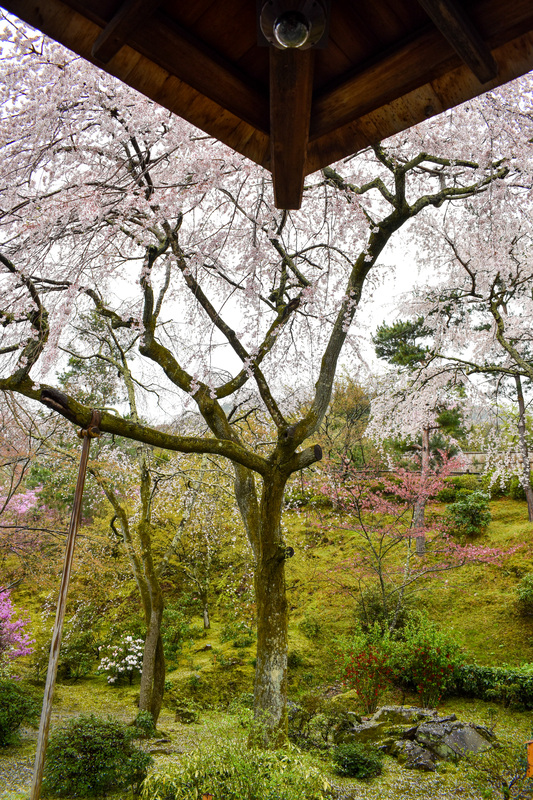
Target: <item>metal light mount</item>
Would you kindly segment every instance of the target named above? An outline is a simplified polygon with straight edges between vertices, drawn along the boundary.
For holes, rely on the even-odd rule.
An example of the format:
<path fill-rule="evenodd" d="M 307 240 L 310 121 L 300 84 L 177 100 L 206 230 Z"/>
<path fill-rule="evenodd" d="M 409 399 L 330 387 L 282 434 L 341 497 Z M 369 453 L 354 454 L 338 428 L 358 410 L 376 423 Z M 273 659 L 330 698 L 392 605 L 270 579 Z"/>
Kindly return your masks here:
<path fill-rule="evenodd" d="M 325 47 L 327 36 L 329 3 L 324 0 L 266 0 L 260 7 L 259 21 L 260 31 L 265 40 L 260 44 L 269 44 L 279 49 L 308 49 L 312 47 Z"/>

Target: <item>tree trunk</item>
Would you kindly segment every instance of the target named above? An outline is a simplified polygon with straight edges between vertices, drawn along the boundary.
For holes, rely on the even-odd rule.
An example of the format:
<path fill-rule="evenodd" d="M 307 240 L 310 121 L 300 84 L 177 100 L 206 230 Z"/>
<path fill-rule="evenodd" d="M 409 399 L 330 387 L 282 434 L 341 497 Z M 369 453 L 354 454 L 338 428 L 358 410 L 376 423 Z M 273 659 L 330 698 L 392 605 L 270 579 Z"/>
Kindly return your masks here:
<path fill-rule="evenodd" d="M 286 548 L 281 535 L 281 510 L 286 479 L 278 473 L 273 476 L 265 476 L 260 511 L 260 546 L 255 568 L 255 589 L 258 631 L 257 648 L 257 659 L 254 688 L 254 712 L 255 724 L 251 739 L 254 744 L 264 747 L 279 747 L 287 741 L 287 711 L 286 706 L 287 682 L 288 612 L 285 578 L 285 562 Z"/>
<path fill-rule="evenodd" d="M 417 555 L 424 555 L 426 550 L 424 532 L 426 499 L 425 492 L 416 500 L 413 512 L 412 525 L 416 538 L 416 551 Z M 430 427 L 423 427 L 422 432 L 421 467 L 420 473 L 421 477 L 421 486 L 422 488 L 429 473 L 430 463 Z"/>
<path fill-rule="evenodd" d="M 531 486 L 531 479 L 530 475 L 531 469 L 528 447 L 526 437 L 525 403 L 520 375 L 515 374 L 515 380 L 517 395 L 519 415 L 518 422 L 518 428 L 520 451 L 522 459 L 522 470 L 519 479 L 520 483 L 524 490 L 527 503 L 529 521 L 533 523 L 533 490 Z"/>
<path fill-rule="evenodd" d="M 206 630 L 210 629 L 210 623 L 209 610 L 207 600 L 205 600 L 203 604 L 203 624 L 204 630 Z"/>
<path fill-rule="evenodd" d="M 163 609 L 163 601 L 154 603 L 152 597 L 152 608 L 146 636 L 144 648 L 140 690 L 139 709 L 150 712 L 156 726 L 161 708 L 164 690 L 165 670 L 165 664 L 161 634 L 161 628 Z"/>

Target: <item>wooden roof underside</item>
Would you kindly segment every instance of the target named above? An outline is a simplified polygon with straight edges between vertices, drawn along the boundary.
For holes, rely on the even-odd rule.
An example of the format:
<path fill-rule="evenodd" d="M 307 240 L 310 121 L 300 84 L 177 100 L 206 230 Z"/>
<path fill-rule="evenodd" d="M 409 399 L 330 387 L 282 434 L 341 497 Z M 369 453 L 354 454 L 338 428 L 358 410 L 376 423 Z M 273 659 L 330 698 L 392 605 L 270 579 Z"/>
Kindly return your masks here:
<path fill-rule="evenodd" d="M 533 2 L 525 0 L 332 0 L 327 47 L 300 51 L 258 46 L 256 0 L 1 0 L 4 8 L 272 172 L 277 206 L 283 208 L 299 208 L 304 176 L 533 69 Z"/>

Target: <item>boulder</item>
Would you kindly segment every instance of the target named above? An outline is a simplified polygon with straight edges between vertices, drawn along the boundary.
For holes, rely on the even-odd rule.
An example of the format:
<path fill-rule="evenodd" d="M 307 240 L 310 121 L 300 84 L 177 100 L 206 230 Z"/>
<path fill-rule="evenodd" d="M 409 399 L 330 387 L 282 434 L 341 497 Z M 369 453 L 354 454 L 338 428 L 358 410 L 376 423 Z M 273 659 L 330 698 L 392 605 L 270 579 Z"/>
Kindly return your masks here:
<path fill-rule="evenodd" d="M 395 725 L 408 725 L 421 722 L 423 720 L 435 718 L 436 711 L 414 707 L 392 706 L 383 706 L 376 711 L 370 721 L 378 723 L 386 722 Z"/>
<path fill-rule="evenodd" d="M 410 741 L 395 741 L 390 749 L 390 754 L 396 757 L 399 763 L 403 764 L 406 769 L 414 769 L 433 772 L 436 770 L 435 759 L 433 754 L 419 746 L 416 742 Z"/>
<path fill-rule="evenodd" d="M 454 761 L 466 753 L 476 753 L 491 747 L 489 736 L 482 735 L 480 726 L 476 726 L 458 721 L 438 720 L 423 723 L 418 727 L 415 737 L 418 744 L 433 753 L 437 758 L 448 761 Z"/>
<path fill-rule="evenodd" d="M 406 768 L 433 771 L 437 760 L 455 761 L 466 753 L 477 753 L 492 747 L 491 740 L 495 738 L 493 733 L 482 726 L 458 721 L 455 714 L 439 717 L 436 711 L 414 707 L 386 706 L 381 708 L 369 719 L 358 724 L 346 723 L 336 731 L 335 743 L 347 743 L 354 741 L 374 744 L 382 750 L 393 755 L 404 764 Z"/>

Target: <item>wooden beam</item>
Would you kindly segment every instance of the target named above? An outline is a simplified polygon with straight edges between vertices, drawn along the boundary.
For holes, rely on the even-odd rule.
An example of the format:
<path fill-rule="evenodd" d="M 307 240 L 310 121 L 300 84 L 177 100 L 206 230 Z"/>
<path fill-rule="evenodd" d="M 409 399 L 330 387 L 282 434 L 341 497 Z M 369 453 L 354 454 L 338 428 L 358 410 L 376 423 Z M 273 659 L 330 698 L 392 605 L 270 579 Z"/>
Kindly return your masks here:
<path fill-rule="evenodd" d="M 297 209 L 301 206 L 311 112 L 314 57 L 315 50 L 279 49 L 270 46 L 270 121 L 271 169 L 273 176 L 275 203 L 278 208 L 289 209 Z"/>
<path fill-rule="evenodd" d="M 418 0 L 419 3 L 445 38 L 482 84 L 486 83 L 495 78 L 498 72 L 498 67 L 489 49 L 468 17 L 454 0 Z"/>
<path fill-rule="evenodd" d="M 219 102 L 204 95 L 200 90 L 176 76 L 171 67 L 172 50 L 176 48 L 176 39 L 167 29 L 164 22 L 158 24 L 155 16 L 149 19 L 143 28 L 150 36 L 134 33 L 139 41 L 123 47 L 105 68 L 108 72 L 132 87 L 253 161 L 267 168 L 270 162 L 268 95 L 255 89 L 229 71 L 218 76 L 218 80 L 212 82 L 212 88 L 219 98 Z M 89 61 L 94 62 L 91 52 L 92 45 L 106 23 L 98 13 L 98 20 L 90 19 L 60 0 L 48 0 L 40 6 L 33 0 L 1 0 L 2 6 L 25 21 Z M 163 36 L 158 42 L 159 64 L 142 51 L 149 48 L 149 42 L 140 43 L 142 39 L 151 38 L 152 34 Z M 203 82 L 210 66 L 214 70 L 217 65 L 207 58 L 204 62 Z M 101 2 L 91 4 L 91 18 L 100 10 Z M 245 115 L 239 113 L 238 106 L 245 103 Z"/>
<path fill-rule="evenodd" d="M 459 104 L 479 95 L 479 83 L 468 67 L 463 62 L 457 68 L 406 94 L 386 103 L 319 137 L 313 137 L 308 144 L 308 158 L 305 171 L 309 174 L 356 153 L 363 148 L 383 140 Z M 498 75 L 484 90 L 495 88 L 533 70 L 533 31 L 503 44 L 493 51 L 499 67 Z"/>
<path fill-rule="evenodd" d="M 236 67 L 165 15 L 162 13 L 148 18 L 143 27 L 132 32 L 128 43 L 132 48 L 180 79 L 203 95 L 265 133 L 268 131 L 268 104 L 266 94 L 253 80 L 249 79 Z M 157 42 L 157 47 L 153 48 L 153 42 Z"/>
<path fill-rule="evenodd" d="M 460 60 L 434 28 L 428 25 L 428 29 L 414 39 L 403 43 L 385 57 L 345 78 L 340 84 L 324 89 L 314 101 L 311 129 L 311 140 L 321 137 L 389 103 L 426 83 L 429 77 L 434 78 L 461 64 Z"/>
<path fill-rule="evenodd" d="M 158 8 L 163 0 L 127 0 L 121 6 L 97 38 L 92 48 L 92 55 L 95 60 L 105 64 L 113 57 L 124 44 L 132 32 L 148 17 Z"/>

